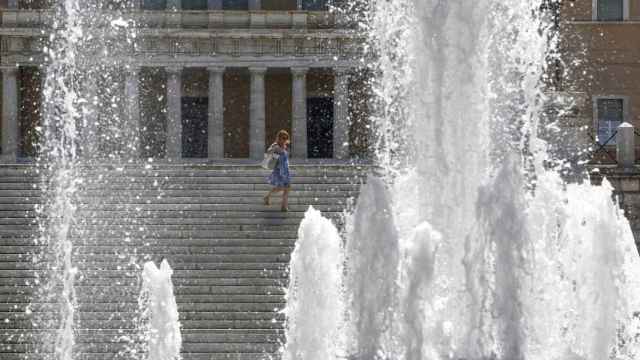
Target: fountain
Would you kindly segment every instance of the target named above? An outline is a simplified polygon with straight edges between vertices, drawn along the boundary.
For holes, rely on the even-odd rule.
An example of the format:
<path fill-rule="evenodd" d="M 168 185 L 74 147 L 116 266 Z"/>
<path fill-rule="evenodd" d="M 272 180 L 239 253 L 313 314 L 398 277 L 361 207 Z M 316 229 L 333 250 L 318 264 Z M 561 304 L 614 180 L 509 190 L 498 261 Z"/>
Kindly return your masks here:
<path fill-rule="evenodd" d="M 554 55 L 556 37 L 540 2 L 521 0 L 447 0 L 374 0 L 369 2 L 367 29 L 376 56 L 374 88 L 376 92 L 377 159 L 382 177 L 371 177 L 363 189 L 354 213 L 347 216 L 345 276 L 339 280 L 345 291 L 347 343 L 327 358 L 340 359 L 342 350 L 355 359 L 493 359 L 516 360 L 534 359 L 567 360 L 637 359 L 639 355 L 640 261 L 627 220 L 611 196 L 612 187 L 605 182 L 601 187 L 590 186 L 586 178 L 568 184 L 553 165 L 565 162 L 549 155 L 550 144 L 539 135 L 547 96 L 544 91 L 547 60 Z M 292 266 L 292 277 L 305 277 L 295 271 L 308 271 Z M 309 319 L 294 318 L 289 322 L 304 323 Z M 314 287 L 311 282 L 298 287 Z"/>
<path fill-rule="evenodd" d="M 301 239 L 292 262 L 292 287 L 288 292 L 286 357 L 307 359 L 326 351 L 320 358 L 395 359 L 618 360 L 639 358 L 640 262 L 627 221 L 611 197 L 611 186 L 592 187 L 586 183 L 566 183 L 550 164 L 563 162 L 549 156 L 549 145 L 539 134 L 543 107 L 547 99 L 544 90 L 545 63 L 554 52 L 555 37 L 538 3 L 525 0 L 370 0 L 366 28 L 376 56 L 375 69 L 377 156 L 382 176 L 369 178 L 353 214 L 347 217 L 344 249 L 334 228 L 316 212 L 310 210 L 301 228 Z M 51 264 L 37 281 L 42 284 L 35 304 L 48 304 L 36 314 L 55 314 L 35 321 L 37 327 L 58 329 L 52 342 L 35 351 L 55 360 L 72 360 L 78 346 L 76 280 L 98 277 L 103 269 L 93 253 L 78 263 L 76 246 L 94 246 L 95 232 L 109 224 L 105 219 L 93 219 L 85 192 L 109 181 L 108 173 L 95 164 L 97 158 L 108 158 L 119 169 L 130 161 L 138 145 L 127 114 L 116 113 L 121 100 L 110 87 L 98 89 L 96 78 L 107 78 L 115 87 L 123 84 L 112 68 L 126 67 L 135 36 L 131 22 L 116 11 L 101 14 L 102 0 L 60 0 L 56 5 L 49 42 L 41 157 L 37 165 L 43 179 L 44 203 L 38 210 L 39 245 L 49 250 L 36 255 L 34 262 Z M 178 345 L 174 303 L 169 310 L 171 340 L 169 355 L 175 358 Z M 169 265 L 157 272 L 151 267 L 146 273 L 149 280 L 158 274 L 168 292 Z M 117 270 L 136 265 L 136 254 L 125 249 L 114 257 L 128 259 Z M 128 228 L 113 233 L 127 243 Z M 312 303 L 313 311 L 301 310 Z"/>
<path fill-rule="evenodd" d="M 87 250 L 96 245 L 97 235 L 109 224 L 107 219 L 97 219 L 91 213 L 100 199 L 95 199 L 95 193 L 102 191 L 106 196 L 109 170 L 96 165 L 98 159 L 110 161 L 121 166 L 131 161 L 130 154 L 135 154 L 137 143 L 135 132 L 127 130 L 131 124 L 127 115 L 116 111 L 121 100 L 114 89 L 123 84 L 117 69 L 128 65 L 130 48 L 136 35 L 132 21 L 124 17 L 124 11 L 129 5 L 129 1 L 116 1 L 108 4 L 100 0 L 61 0 L 54 3 L 50 22 L 51 30 L 44 49 L 47 62 L 43 84 L 44 99 L 42 124 L 39 129 L 40 147 L 36 168 L 42 179 L 43 202 L 36 208 L 38 229 L 35 242 L 39 250 L 33 254 L 33 263 L 44 267 L 35 272 L 37 289 L 27 314 L 32 316 L 34 328 L 46 331 L 57 329 L 53 335 L 39 338 L 34 352 L 44 357 L 59 360 L 72 360 L 80 347 L 92 345 L 87 334 L 82 341 L 78 341 L 80 324 L 91 319 L 79 318 L 78 297 L 104 294 L 77 294 L 76 284 L 79 280 L 85 285 L 108 269 L 104 268 L 105 257 Z M 138 269 L 135 259 L 119 266 L 117 270 Z M 115 258 L 135 257 L 124 245 Z M 137 284 L 135 277 L 130 277 L 131 286 Z"/>

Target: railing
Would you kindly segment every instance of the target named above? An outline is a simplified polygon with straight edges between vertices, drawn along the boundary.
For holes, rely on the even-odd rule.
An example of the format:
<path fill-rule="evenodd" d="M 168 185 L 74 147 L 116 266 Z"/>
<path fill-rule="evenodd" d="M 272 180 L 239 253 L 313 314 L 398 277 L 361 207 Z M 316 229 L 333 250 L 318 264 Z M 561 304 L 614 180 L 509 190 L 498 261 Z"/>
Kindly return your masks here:
<path fill-rule="evenodd" d="M 606 141 L 602 142 L 597 141 L 593 134 L 589 134 L 589 136 L 592 141 L 592 145 L 594 149 L 589 152 L 588 156 L 591 160 L 592 163 L 602 164 L 607 163 L 613 164 L 617 164 L 617 159 L 615 155 L 612 155 L 607 146 L 614 146 L 611 142 L 615 139 L 618 132 L 614 130 L 614 132 Z"/>
<path fill-rule="evenodd" d="M 317 29 L 349 26 L 346 18 L 338 14 L 324 11 L 192 11 L 159 11 L 141 10 L 129 14 L 141 27 L 160 28 L 295 28 L 304 28 Z M 51 12 L 50 10 L 2 10 L 2 27 L 9 28 L 30 28 L 48 26 Z"/>

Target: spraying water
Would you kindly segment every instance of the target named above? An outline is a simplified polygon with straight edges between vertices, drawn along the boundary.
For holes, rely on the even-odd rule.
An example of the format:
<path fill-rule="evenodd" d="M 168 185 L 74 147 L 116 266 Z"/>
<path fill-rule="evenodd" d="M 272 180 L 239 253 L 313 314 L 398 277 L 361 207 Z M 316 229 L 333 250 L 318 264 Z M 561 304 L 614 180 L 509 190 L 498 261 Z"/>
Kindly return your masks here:
<path fill-rule="evenodd" d="M 366 359 L 435 359 L 573 360 L 632 359 L 640 357 L 638 317 L 640 309 L 640 262 L 628 222 L 612 198 L 610 185 L 568 184 L 549 165 L 549 145 L 538 135 L 543 106 L 548 100 L 544 88 L 547 59 L 554 54 L 555 36 L 540 3 L 524 0 L 448 0 L 369 1 L 369 32 L 376 55 L 374 88 L 377 98 L 374 117 L 378 131 L 377 160 L 382 172 L 381 180 L 371 177 L 363 188 L 354 214 L 349 218 L 346 233 L 346 273 L 344 283 L 347 300 L 348 357 Z"/>
<path fill-rule="evenodd" d="M 286 344 L 283 350 L 283 359 L 288 360 L 306 359 L 311 360 L 324 360 L 336 358 L 343 354 L 343 341 L 341 332 L 343 325 L 344 304 L 342 290 L 342 279 L 344 261 L 341 238 L 335 226 L 318 211 L 310 207 L 300 225 L 298 241 L 292 255 L 290 266 L 290 283 L 286 296 L 287 306 L 284 312 L 287 316 L 286 331 Z"/>
<path fill-rule="evenodd" d="M 145 263 L 143 271 L 143 286 L 141 296 L 143 300 L 142 316 L 146 322 L 143 336 L 146 341 L 146 360 L 177 360 L 181 359 L 180 351 L 182 346 L 181 329 L 178 310 L 173 290 L 173 285 L 171 279 L 173 272 L 166 259 L 161 262 L 160 269 L 152 262 Z"/>
<path fill-rule="evenodd" d="M 88 201 L 87 188 L 99 189 L 104 182 L 100 173 L 90 166 L 105 159 L 123 161 L 123 154 L 135 154 L 135 134 L 122 125 L 115 130 L 108 127 L 128 122 L 127 116 L 109 112 L 120 99 L 104 95 L 108 92 L 100 83 L 108 83 L 111 89 L 123 84 L 116 76 L 129 63 L 127 54 L 136 32 L 128 31 L 130 21 L 122 18 L 122 11 L 129 6 L 129 1 L 104 2 L 100 0 L 60 0 L 52 4 L 51 29 L 44 49 L 46 64 L 43 85 L 44 90 L 42 123 L 39 129 L 39 149 L 37 161 L 37 170 L 43 180 L 41 185 L 43 202 L 37 209 L 38 236 L 35 243 L 45 250 L 34 253 L 34 263 L 44 264 L 44 272 L 36 272 L 36 284 L 41 284 L 31 307 L 36 308 L 34 326 L 43 330 L 55 330 L 54 336 L 41 336 L 36 352 L 49 359 L 69 360 L 82 351 L 79 347 L 90 342 L 78 340 L 77 328 L 82 320 L 78 315 L 79 302 L 75 284 L 78 279 L 86 279 L 102 269 L 88 266 L 94 262 L 85 258 L 83 265 L 78 262 L 78 247 L 92 244 L 98 235 L 92 228 L 96 219 L 85 209 L 94 206 L 95 199 Z"/>

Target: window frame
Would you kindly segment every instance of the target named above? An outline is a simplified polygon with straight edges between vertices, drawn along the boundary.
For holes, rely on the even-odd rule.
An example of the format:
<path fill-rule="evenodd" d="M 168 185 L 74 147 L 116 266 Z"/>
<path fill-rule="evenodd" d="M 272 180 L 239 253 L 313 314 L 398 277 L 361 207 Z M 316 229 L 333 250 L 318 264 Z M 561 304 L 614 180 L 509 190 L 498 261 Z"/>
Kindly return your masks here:
<path fill-rule="evenodd" d="M 600 0 L 592 0 L 592 21 L 601 22 L 618 22 L 621 20 L 599 20 L 598 13 L 598 4 Z M 630 7 L 629 0 L 623 0 L 623 14 L 621 22 L 622 21 L 628 21 L 630 16 Z"/>
<path fill-rule="evenodd" d="M 622 122 L 620 123 L 630 122 L 630 97 L 625 95 L 598 95 L 592 97 L 593 111 L 593 127 L 596 139 L 596 143 L 601 145 L 600 141 L 605 141 L 608 139 L 598 139 L 599 121 L 598 100 L 622 100 Z M 604 146 L 615 146 L 617 143 L 615 137 L 609 142 Z"/>

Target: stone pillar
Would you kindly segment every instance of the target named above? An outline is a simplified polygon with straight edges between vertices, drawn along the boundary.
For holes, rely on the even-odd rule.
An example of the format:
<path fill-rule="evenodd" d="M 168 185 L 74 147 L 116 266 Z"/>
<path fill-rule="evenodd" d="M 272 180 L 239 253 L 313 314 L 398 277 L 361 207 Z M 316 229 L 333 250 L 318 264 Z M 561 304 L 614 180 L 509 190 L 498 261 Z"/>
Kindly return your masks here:
<path fill-rule="evenodd" d="M 250 111 L 250 157 L 253 159 L 261 159 L 266 149 L 265 144 L 265 135 L 266 129 L 265 118 L 265 75 L 267 68 L 265 67 L 253 67 L 249 69 L 251 73 Z"/>
<path fill-rule="evenodd" d="M 350 74 L 348 69 L 340 68 L 334 70 L 334 115 L 333 138 L 334 158 L 339 159 L 345 159 L 349 157 L 349 100 L 348 87 Z"/>
<path fill-rule="evenodd" d="M 619 166 L 625 168 L 632 168 L 635 164 L 635 133 L 633 125 L 627 122 L 624 122 L 618 127 L 616 136 L 617 156 L 617 161 Z"/>
<path fill-rule="evenodd" d="M 261 0 L 249 0 L 249 10 L 261 10 Z"/>
<path fill-rule="evenodd" d="M 181 10 L 182 6 L 181 5 L 181 0 L 167 0 L 167 1 L 166 5 L 168 10 Z"/>
<path fill-rule="evenodd" d="M 3 85 L 2 101 L 2 161 L 12 163 L 17 161 L 18 153 L 19 134 L 18 117 L 18 83 L 17 79 L 18 71 L 18 67 L 12 66 L 10 67 L 2 67 L 2 87 Z"/>
<path fill-rule="evenodd" d="M 223 1 L 221 0 L 208 0 L 208 10 L 222 10 L 223 8 Z"/>
<path fill-rule="evenodd" d="M 223 105 L 223 78 L 225 67 L 209 67 L 209 90 L 208 125 L 208 157 L 211 159 L 220 159 L 224 157 L 224 116 Z"/>
<path fill-rule="evenodd" d="M 139 158 L 141 153 L 140 142 L 141 118 L 139 96 L 139 68 L 138 66 L 127 68 L 125 78 L 125 91 L 127 130 L 127 145 L 133 158 Z"/>
<path fill-rule="evenodd" d="M 7 3 L 7 8 L 10 9 L 18 9 L 18 0 L 8 0 Z"/>
<path fill-rule="evenodd" d="M 182 67 L 176 66 L 171 66 L 166 69 L 167 73 L 167 122 L 166 145 L 166 156 L 168 159 L 175 160 L 182 158 L 182 116 L 181 109 L 182 87 Z"/>
<path fill-rule="evenodd" d="M 80 141 L 82 154 L 86 159 L 94 159 L 99 158 L 99 147 L 98 126 L 99 116 L 97 88 L 97 84 L 94 82 L 88 82 L 84 96 L 86 100 L 82 127 L 81 131 L 82 137 Z"/>
<path fill-rule="evenodd" d="M 306 79 L 308 68 L 291 68 L 293 81 L 292 88 L 292 146 L 293 156 L 299 158 L 307 158 L 307 102 Z"/>

